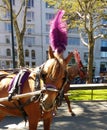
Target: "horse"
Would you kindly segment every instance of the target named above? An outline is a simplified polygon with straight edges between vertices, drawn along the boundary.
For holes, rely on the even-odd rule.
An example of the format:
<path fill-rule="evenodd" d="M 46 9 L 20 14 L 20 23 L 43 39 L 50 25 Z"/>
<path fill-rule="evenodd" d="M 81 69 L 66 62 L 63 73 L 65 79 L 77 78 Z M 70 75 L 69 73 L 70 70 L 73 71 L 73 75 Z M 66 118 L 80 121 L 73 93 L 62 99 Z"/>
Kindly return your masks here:
<path fill-rule="evenodd" d="M 67 78 L 68 79 L 66 84 L 64 88 L 64 94 L 65 92 L 64 97 L 66 104 L 67 102 L 69 112 L 70 112 L 72 116 L 75 116 L 75 114 L 72 110 L 70 103 L 71 103 L 68 97 L 69 96 L 65 94 L 70 90 L 70 84 L 72 84 L 71 80 L 72 82 L 75 78 L 75 77 L 79 76 L 82 80 L 86 80 L 87 76 L 87 73 L 85 68 L 81 68 L 81 70 L 78 65 L 79 64 L 76 65 L 68 66 L 67 69 L 67 75 L 68 73 Z"/>
<path fill-rule="evenodd" d="M 72 52 L 65 58 L 59 57 L 54 55 L 54 54 L 52 51 L 51 47 L 49 47 L 49 59 L 41 65 L 37 67 L 33 70 L 26 70 L 29 71 L 29 75 L 25 82 L 24 82 L 22 87 L 23 87 L 21 94 L 25 94 L 30 92 L 34 92 L 40 90 L 40 94 L 34 96 L 28 97 L 30 96 L 17 99 L 12 99 L 12 94 L 9 98 L 9 100 L 0 102 L 0 121 L 4 118 L 9 115 L 16 116 L 16 117 L 19 116 L 24 117 L 25 121 L 26 120 L 26 116 L 29 126 L 29 130 L 37 130 L 39 121 L 42 120 L 43 122 L 43 124 L 44 130 L 50 130 L 50 127 L 52 122 L 54 110 L 54 108 L 56 104 L 56 100 L 59 93 L 64 86 L 66 74 L 65 72 L 66 70 L 66 66 L 69 62 L 72 56 Z M 10 84 L 12 84 L 13 79 L 19 74 L 15 73 L 8 73 L 10 74 L 6 74 L 5 77 L 1 78 L 0 81 L 0 98 L 8 97 L 9 96 L 9 92 L 8 92 Z M 37 80 L 39 80 L 39 83 L 36 83 Z M 35 85 L 35 84 L 38 84 L 36 88 Z M 19 72 L 20 73 L 22 70 L 19 71 Z"/>
<path fill-rule="evenodd" d="M 86 69 L 83 65 L 81 60 L 80 55 L 77 49 L 75 49 L 73 53 L 74 58 L 76 62 L 76 65 L 68 66 L 67 66 L 66 70 L 67 68 L 66 72 L 67 70 L 67 82 L 64 88 L 64 93 L 67 93 L 68 92 L 70 88 L 70 84 L 72 84 L 71 81 L 73 81 L 75 77 L 79 76 L 82 80 L 86 80 L 88 77 Z M 72 108 L 71 108 L 69 99 L 67 95 L 64 95 L 65 100 L 68 106 L 68 109 L 72 116 L 75 116 L 75 114 L 72 110 Z"/>

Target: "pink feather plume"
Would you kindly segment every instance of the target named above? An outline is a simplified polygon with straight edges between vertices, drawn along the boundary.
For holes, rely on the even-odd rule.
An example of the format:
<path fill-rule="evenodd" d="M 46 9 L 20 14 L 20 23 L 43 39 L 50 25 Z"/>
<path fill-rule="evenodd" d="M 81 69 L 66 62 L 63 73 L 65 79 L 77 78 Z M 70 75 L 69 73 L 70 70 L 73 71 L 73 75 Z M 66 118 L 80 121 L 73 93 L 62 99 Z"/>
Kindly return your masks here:
<path fill-rule="evenodd" d="M 65 12 L 64 10 L 59 10 L 56 15 L 54 19 L 52 20 L 50 28 L 50 43 L 53 51 L 55 51 L 55 50 L 59 53 L 64 52 L 62 51 L 66 50 L 67 42 L 67 25 L 65 21 L 62 21 L 62 18 Z"/>
<path fill-rule="evenodd" d="M 75 49 L 74 52 L 74 56 L 77 63 L 79 67 L 79 68 L 83 68 L 83 64 L 82 64 L 79 52 Z"/>

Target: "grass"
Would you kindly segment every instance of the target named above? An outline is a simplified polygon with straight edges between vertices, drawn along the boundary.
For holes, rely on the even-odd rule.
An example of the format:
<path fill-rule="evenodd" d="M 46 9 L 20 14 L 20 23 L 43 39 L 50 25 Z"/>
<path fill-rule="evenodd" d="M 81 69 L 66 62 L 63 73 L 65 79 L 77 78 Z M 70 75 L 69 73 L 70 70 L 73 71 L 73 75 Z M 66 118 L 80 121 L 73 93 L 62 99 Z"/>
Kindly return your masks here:
<path fill-rule="evenodd" d="M 107 100 L 107 90 L 103 90 L 105 89 L 101 90 L 70 90 L 69 92 L 70 94 L 69 99 L 72 100 Z"/>

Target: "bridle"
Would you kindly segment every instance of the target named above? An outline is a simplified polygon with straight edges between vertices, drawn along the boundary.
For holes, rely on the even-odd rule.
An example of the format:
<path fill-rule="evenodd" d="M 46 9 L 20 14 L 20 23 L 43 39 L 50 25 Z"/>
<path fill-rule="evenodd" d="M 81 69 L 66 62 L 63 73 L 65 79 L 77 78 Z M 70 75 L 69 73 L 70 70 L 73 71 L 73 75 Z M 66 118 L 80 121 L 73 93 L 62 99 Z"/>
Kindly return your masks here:
<path fill-rule="evenodd" d="M 39 96 L 40 100 L 39 98 L 40 104 L 40 105 L 43 111 L 48 112 L 54 110 L 54 109 L 56 105 L 59 106 L 60 106 L 64 95 L 64 89 L 68 81 L 68 76 L 66 75 L 68 75 L 66 71 L 65 70 L 65 75 L 63 79 L 63 83 L 62 84 L 61 89 L 59 89 L 55 86 L 51 84 L 45 84 L 46 76 L 45 74 L 42 74 L 43 68 L 44 70 L 45 63 L 40 66 L 39 67 L 37 72 L 36 70 L 36 74 L 40 76 L 36 76 L 39 77 L 38 80 L 36 79 L 35 80 L 35 81 L 39 81 L 40 82 L 39 80 L 41 79 L 42 79 L 44 83 L 44 87 L 43 85 L 42 89 L 40 88 L 40 84 L 39 83 L 35 83 L 39 85 L 37 86 L 35 86 L 36 91 L 37 90 L 40 89 L 41 89 L 41 92 L 43 94 L 39 94 L 42 96 Z M 44 105 L 43 102 L 43 95 L 45 90 L 55 92 L 57 93 L 57 96 L 52 106 L 52 107 L 47 110 L 46 110 Z M 51 78 L 51 74 L 50 76 L 48 76 L 52 82 L 58 80 L 59 77 L 58 75 L 58 78 L 55 79 Z"/>
<path fill-rule="evenodd" d="M 55 100 L 52 106 L 52 107 L 47 110 L 46 110 L 42 101 L 41 99 L 40 104 L 42 108 L 42 109 L 44 112 L 48 112 L 54 110 L 55 106 L 60 106 L 62 104 L 62 100 L 64 95 L 64 89 L 68 81 L 68 79 L 66 78 L 64 78 L 62 85 L 60 90 L 56 88 L 57 87 L 50 84 L 46 85 L 45 88 L 48 92 L 49 91 L 57 92 L 57 95 Z"/>
<path fill-rule="evenodd" d="M 85 71 L 84 67 L 80 67 L 82 68 L 79 68 L 79 76 L 82 77 L 81 74 L 82 72 L 83 77 L 87 78 L 86 77 L 86 69 Z"/>

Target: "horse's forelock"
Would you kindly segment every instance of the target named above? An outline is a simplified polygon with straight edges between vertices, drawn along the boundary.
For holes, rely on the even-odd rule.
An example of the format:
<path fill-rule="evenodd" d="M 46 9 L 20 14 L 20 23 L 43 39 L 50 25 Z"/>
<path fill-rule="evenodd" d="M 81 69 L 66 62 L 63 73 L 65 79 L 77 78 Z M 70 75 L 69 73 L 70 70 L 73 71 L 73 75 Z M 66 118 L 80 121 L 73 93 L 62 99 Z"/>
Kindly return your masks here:
<path fill-rule="evenodd" d="M 61 62 L 60 63 L 58 59 L 54 59 L 54 62 L 52 62 L 48 70 L 48 78 L 50 75 L 52 79 L 56 79 L 57 78 L 62 77 L 64 71 L 63 70 L 63 64 Z"/>
<path fill-rule="evenodd" d="M 44 65 L 42 72 L 43 75 L 44 73 L 45 77 L 45 83 L 51 83 L 55 85 L 58 84 L 58 87 L 62 85 L 60 85 L 62 81 L 62 79 L 63 79 L 65 75 L 64 76 L 65 72 L 64 74 L 65 70 L 65 65 L 63 59 L 53 58 L 48 60 L 47 60 L 45 64 Z M 60 83 L 58 83 L 59 80 Z"/>

